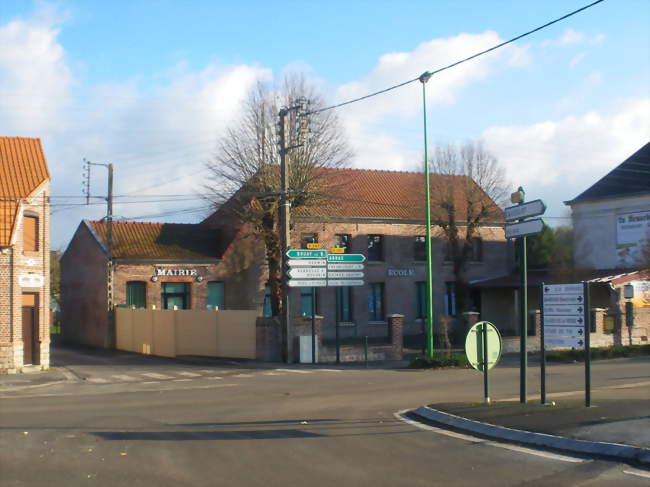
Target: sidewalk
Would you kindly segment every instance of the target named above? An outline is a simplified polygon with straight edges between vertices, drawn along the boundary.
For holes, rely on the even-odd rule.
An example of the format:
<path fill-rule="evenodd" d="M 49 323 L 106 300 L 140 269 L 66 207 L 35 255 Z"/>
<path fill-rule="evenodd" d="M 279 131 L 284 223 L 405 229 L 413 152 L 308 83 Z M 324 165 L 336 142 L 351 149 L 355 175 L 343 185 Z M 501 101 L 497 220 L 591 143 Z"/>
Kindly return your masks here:
<path fill-rule="evenodd" d="M 70 373 L 63 368 L 53 367 L 46 371 L 37 371 L 25 373 L 11 374 L 4 374 L 0 375 L 0 392 L 20 390 L 42 387 L 64 382 L 74 380 Z"/>
<path fill-rule="evenodd" d="M 527 404 L 521 404 L 518 399 L 497 402 L 487 405 L 483 403 L 437 403 L 415 410 L 412 414 L 421 420 L 486 437 L 581 454 L 600 456 L 650 466 L 650 381 L 641 381 L 602 388 L 592 391 L 592 407 L 584 407 L 584 391 L 578 391 L 550 394 L 545 405 L 541 405 L 539 397 L 529 397 Z"/>

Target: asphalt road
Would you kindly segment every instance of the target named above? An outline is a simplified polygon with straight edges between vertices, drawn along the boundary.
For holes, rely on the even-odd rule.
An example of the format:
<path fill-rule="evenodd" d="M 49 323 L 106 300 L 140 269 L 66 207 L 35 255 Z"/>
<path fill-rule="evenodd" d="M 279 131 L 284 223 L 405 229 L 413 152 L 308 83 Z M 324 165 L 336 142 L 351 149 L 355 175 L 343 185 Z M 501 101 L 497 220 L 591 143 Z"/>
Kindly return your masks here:
<path fill-rule="evenodd" d="M 328 486 L 444 486 L 575 485 L 598 486 L 649 484 L 648 473 L 622 464 L 549 454 L 414 426 L 397 418 L 395 412 L 438 401 L 481 401 L 481 374 L 471 370 L 417 371 L 375 368 L 291 367 L 235 363 L 186 364 L 168 360 L 126 355 L 94 358 L 70 353 L 59 357 L 71 363 L 68 382 L 45 387 L 0 392 L 0 478 L 3 486 L 43 485 L 52 486 L 150 486 L 276 486 L 299 485 Z M 648 359 L 599 362 L 593 364 L 594 388 L 648 376 Z M 494 400 L 518 395 L 518 371 L 515 363 L 505 363 L 491 374 Z M 555 392 L 580 390 L 582 378 L 580 365 L 554 365 L 550 375 Z M 531 393 L 537 385 L 531 370 Z"/>

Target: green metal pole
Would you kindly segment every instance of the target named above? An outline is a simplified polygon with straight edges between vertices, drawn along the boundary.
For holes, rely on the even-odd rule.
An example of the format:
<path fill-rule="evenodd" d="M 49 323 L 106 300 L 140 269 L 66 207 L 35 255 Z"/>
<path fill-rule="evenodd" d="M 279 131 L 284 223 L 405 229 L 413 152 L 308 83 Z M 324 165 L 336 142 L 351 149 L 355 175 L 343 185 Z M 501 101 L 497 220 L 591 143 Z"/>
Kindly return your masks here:
<path fill-rule="evenodd" d="M 368 368 L 368 336 L 364 336 L 364 352 L 365 368 Z"/>
<path fill-rule="evenodd" d="M 520 379 L 520 403 L 527 403 L 527 368 L 528 364 L 527 347 L 528 310 L 527 287 L 527 266 L 526 243 L 526 237 L 519 237 L 520 247 L 520 276 L 521 280 L 520 289 Z"/>
<path fill-rule="evenodd" d="M 421 75 L 419 79 L 422 84 L 423 114 L 424 142 L 424 160 L 425 188 L 426 240 L 425 244 L 426 252 L 427 280 L 427 293 L 426 297 L 427 315 L 426 346 L 427 358 L 433 358 L 433 295 L 432 272 L 431 226 L 430 201 L 430 184 L 428 158 L 427 129 L 426 94 L 426 83 L 433 74 L 426 72 Z"/>

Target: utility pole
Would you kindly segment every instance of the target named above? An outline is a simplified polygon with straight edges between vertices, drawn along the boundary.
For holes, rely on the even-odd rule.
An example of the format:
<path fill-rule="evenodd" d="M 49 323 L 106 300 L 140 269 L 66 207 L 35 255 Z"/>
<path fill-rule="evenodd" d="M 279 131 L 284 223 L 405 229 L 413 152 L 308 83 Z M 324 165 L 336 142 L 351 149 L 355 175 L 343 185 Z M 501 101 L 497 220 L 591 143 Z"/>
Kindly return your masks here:
<path fill-rule="evenodd" d="M 113 251 L 113 234 L 112 230 L 113 212 L 113 164 L 108 164 L 94 163 L 84 159 L 84 179 L 83 183 L 86 196 L 86 204 L 89 204 L 90 194 L 90 170 L 91 166 L 102 166 L 107 168 L 108 172 L 108 183 L 107 196 L 105 199 L 107 203 L 106 225 L 107 255 L 107 267 L 106 271 L 107 281 L 107 303 L 108 339 L 107 348 L 114 348 L 115 344 L 114 302 L 114 274 Z"/>
<path fill-rule="evenodd" d="M 286 254 L 290 247 L 290 203 L 288 197 L 288 181 L 289 177 L 288 172 L 288 153 L 289 149 L 287 140 L 288 136 L 288 119 L 289 109 L 283 107 L 279 112 L 280 165 L 281 188 L 280 193 L 281 248 L 282 258 L 282 304 L 283 348 L 286 363 L 291 363 L 292 353 L 291 327 L 289 289 L 286 273 L 288 256 Z"/>

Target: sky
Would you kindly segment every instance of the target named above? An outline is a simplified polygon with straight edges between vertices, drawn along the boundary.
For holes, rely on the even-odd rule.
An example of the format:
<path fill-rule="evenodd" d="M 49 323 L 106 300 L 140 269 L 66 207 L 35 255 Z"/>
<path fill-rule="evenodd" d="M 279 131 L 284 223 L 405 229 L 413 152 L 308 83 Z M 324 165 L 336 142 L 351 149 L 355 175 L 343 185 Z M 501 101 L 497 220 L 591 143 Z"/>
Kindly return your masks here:
<path fill-rule="evenodd" d="M 206 177 L 205 165 L 213 156 L 219 135 L 237 120 L 242 102 L 256 82 L 278 82 L 287 73 L 302 73 L 333 104 L 377 91 L 464 58 L 588 4 L 590 0 L 394 1 L 241 1 L 237 2 L 138 0 L 68 0 L 52 1 L 0 0 L 0 135 L 41 138 L 52 177 L 52 248 L 64 250 L 81 219 L 98 219 L 105 215 L 106 169 L 92 166 L 90 206 L 82 195 L 83 159 L 115 166 L 115 217 L 143 221 L 198 222 L 209 213 L 200 193 Z M 497 157 L 512 187 L 524 186 L 528 200 L 542 198 L 548 207 L 544 220 L 551 225 L 570 224 L 570 210 L 562 202 L 572 199 L 650 140 L 650 0 L 607 0 L 575 16 L 489 54 L 434 76 L 427 84 L 429 146 L 479 140 Z M 413 84 L 336 110 L 354 154 L 353 168 L 422 171 L 423 147 L 421 84 Z"/>

